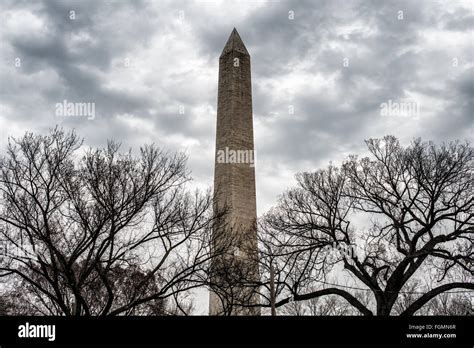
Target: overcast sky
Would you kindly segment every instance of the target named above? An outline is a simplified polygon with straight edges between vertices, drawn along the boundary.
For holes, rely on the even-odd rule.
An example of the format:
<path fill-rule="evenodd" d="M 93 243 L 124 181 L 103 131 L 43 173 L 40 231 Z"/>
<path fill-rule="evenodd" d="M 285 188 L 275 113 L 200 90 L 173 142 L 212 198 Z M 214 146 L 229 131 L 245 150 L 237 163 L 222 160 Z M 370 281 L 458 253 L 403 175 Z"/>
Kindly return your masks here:
<path fill-rule="evenodd" d="M 20 136 L 26 131 L 44 132 L 58 124 L 68 129 L 74 127 L 87 146 L 103 146 L 108 138 L 121 141 L 125 148 L 151 143 L 174 150 L 185 150 L 189 156 L 189 165 L 197 185 L 204 187 L 212 186 L 216 120 L 218 57 L 233 27 L 237 28 L 251 55 L 255 137 L 257 156 L 257 202 L 260 215 L 274 204 L 278 195 L 294 182 L 295 172 L 325 167 L 329 161 L 338 162 L 351 153 L 365 152 L 364 139 L 393 134 L 406 144 L 415 137 L 436 141 L 472 139 L 474 82 L 473 69 L 473 1 L 463 1 L 378 1 L 146 1 L 1 1 L 0 28 L 0 151 L 4 152 L 7 136 Z M 95 103 L 96 117 L 57 117 L 55 105 L 64 101 Z M 390 100 L 401 105 L 417 105 L 419 112 L 382 115 L 380 106 Z"/>

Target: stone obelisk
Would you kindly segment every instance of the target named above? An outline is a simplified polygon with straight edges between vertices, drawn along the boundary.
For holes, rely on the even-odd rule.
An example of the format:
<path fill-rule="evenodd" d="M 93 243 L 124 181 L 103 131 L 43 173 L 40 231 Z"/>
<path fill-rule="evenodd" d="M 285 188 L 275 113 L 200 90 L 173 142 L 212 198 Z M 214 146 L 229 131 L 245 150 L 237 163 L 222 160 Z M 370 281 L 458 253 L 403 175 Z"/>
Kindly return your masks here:
<path fill-rule="evenodd" d="M 213 231 L 215 239 L 224 240 L 224 244 L 229 243 L 224 256 L 220 256 L 213 261 L 213 269 L 218 271 L 213 280 L 222 286 L 216 286 L 216 291 L 210 291 L 210 315 L 230 314 L 235 315 L 259 315 L 260 311 L 257 307 L 241 306 L 241 304 L 255 304 L 258 300 L 254 293 L 240 287 L 242 283 L 258 279 L 257 247 L 255 169 L 255 155 L 254 148 L 250 56 L 236 29 L 234 28 L 219 58 L 219 70 L 215 168 L 214 177 L 214 211 L 227 211 L 222 220 Z M 231 297 L 236 305 L 229 303 Z"/>

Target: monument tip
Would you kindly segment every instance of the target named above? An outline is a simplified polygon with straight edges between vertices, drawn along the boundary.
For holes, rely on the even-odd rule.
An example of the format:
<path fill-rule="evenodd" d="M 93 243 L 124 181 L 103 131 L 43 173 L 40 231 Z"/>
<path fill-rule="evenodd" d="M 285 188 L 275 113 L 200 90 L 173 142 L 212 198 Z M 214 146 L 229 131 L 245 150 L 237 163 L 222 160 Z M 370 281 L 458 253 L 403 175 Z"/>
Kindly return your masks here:
<path fill-rule="evenodd" d="M 242 53 L 246 55 L 250 55 L 246 48 L 238 32 L 235 27 L 234 27 L 221 54 L 221 57 L 230 52 L 235 51 Z"/>

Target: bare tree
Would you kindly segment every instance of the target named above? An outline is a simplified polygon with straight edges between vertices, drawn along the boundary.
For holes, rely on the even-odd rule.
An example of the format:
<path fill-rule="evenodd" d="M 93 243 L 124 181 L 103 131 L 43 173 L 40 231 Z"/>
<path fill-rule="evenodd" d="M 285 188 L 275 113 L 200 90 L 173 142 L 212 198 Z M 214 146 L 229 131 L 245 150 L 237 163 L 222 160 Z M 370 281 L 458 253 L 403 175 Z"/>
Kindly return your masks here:
<path fill-rule="evenodd" d="M 389 136 L 365 141 L 372 156 L 359 159 L 353 155 L 339 168 L 332 165 L 326 169 L 297 175 L 297 187 L 290 189 L 281 197 L 278 206 L 265 215 L 260 225 L 262 270 L 268 269 L 268 264 L 273 261 L 277 273 L 276 282 L 277 308 L 292 300 L 300 301 L 335 295 L 344 300 L 363 315 L 391 315 L 397 301 L 406 301 L 400 315 L 413 315 L 434 298 L 453 289 L 474 289 L 472 278 L 472 243 L 474 218 L 473 181 L 473 150 L 470 145 L 457 142 L 438 146 L 416 140 L 408 147 L 403 148 L 395 137 Z M 428 266 L 437 275 L 435 284 L 412 284 Z M 263 274 L 261 288 L 265 306 L 270 306 L 268 272 Z M 360 292 L 372 294 L 371 302 L 361 301 Z M 414 292 L 410 298 L 400 296 L 407 292 Z M 336 275 L 336 281 L 328 281 Z"/>
<path fill-rule="evenodd" d="M 185 165 L 186 157 L 181 154 L 170 154 L 149 146 L 142 147 L 138 156 L 128 153 L 120 153 L 118 144 L 110 142 L 105 149 L 88 150 L 80 160 L 76 155 L 82 144 L 74 132 L 67 133 L 57 128 L 43 136 L 29 133 L 19 140 L 10 139 L 6 155 L 0 159 L 0 238 L 8 251 L 0 260 L 0 278 L 8 284 L 18 284 L 23 290 L 22 299 L 38 314 L 93 315 L 161 314 L 166 312 L 165 301 L 187 291 L 207 283 L 208 265 L 212 256 L 210 252 L 210 232 L 216 217 L 212 210 L 212 197 L 209 193 L 188 193 L 184 187 L 189 178 Z"/>

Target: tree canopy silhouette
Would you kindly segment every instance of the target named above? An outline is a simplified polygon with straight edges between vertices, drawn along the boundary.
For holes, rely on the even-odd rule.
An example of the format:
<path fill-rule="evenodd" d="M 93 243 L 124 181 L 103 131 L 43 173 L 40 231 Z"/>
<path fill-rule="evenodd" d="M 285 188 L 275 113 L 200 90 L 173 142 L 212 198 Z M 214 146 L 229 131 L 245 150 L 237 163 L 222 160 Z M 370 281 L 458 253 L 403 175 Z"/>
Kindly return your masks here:
<path fill-rule="evenodd" d="M 25 314 L 91 315 L 164 314 L 163 304 L 166 299 L 177 299 L 177 295 L 206 283 L 208 262 L 211 258 L 209 233 L 215 219 L 210 192 L 187 192 L 185 186 L 190 177 L 186 169 L 186 158 L 182 153 L 171 154 L 150 146 L 144 146 L 136 157 L 130 152 L 120 153 L 118 144 L 110 141 L 105 149 L 89 149 L 81 159 L 77 155 L 82 143 L 75 133 L 56 128 L 47 135 L 27 134 L 19 140 L 11 139 L 6 153 L 0 160 L 0 238 L 5 251 L 0 261 L 0 280 L 4 281 L 6 291 L 12 293 L 11 299 L 17 298 L 16 307 L 23 307 Z"/>
<path fill-rule="evenodd" d="M 382 139 L 373 139 L 365 141 L 372 156 L 361 158 L 352 156 L 339 167 L 331 165 L 326 169 L 298 174 L 296 186 L 282 195 L 277 206 L 264 216 L 260 223 L 261 259 L 263 274 L 261 293 L 264 300 L 263 305 L 269 307 L 274 298 L 276 308 L 292 301 L 300 301 L 329 296 L 341 297 L 356 310 L 364 315 L 412 315 L 437 296 L 454 289 L 474 289 L 472 275 L 474 219 L 473 178 L 473 149 L 469 144 L 456 142 L 438 145 L 417 140 L 404 149 L 395 137 L 387 136 Z M 270 293 L 269 265 L 275 269 L 275 291 Z M 368 293 L 373 296 L 367 301 L 360 293 Z M 410 298 L 403 295 L 409 291 Z M 395 303 L 398 311 L 393 311 Z"/>

